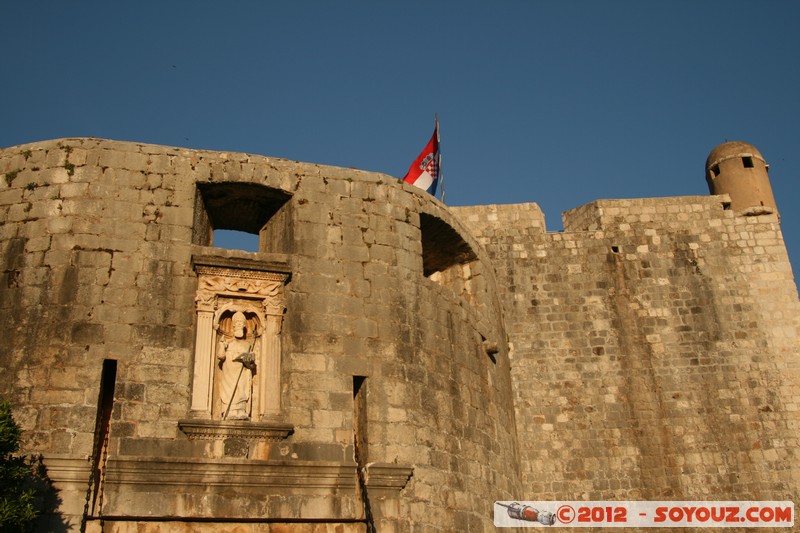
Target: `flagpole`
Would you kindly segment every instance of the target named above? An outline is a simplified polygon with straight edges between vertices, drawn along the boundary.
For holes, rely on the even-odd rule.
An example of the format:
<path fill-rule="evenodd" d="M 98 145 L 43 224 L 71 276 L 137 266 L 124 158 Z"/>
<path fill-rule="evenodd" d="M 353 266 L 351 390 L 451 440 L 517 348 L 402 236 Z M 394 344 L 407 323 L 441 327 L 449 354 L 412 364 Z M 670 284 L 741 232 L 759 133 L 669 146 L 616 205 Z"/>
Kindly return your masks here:
<path fill-rule="evenodd" d="M 441 152 L 439 155 L 439 170 L 440 178 L 441 192 L 442 190 L 441 196 L 441 200 L 444 205 L 445 203 L 445 198 L 444 179 L 444 175 L 442 169 L 441 163 L 442 159 Z"/>

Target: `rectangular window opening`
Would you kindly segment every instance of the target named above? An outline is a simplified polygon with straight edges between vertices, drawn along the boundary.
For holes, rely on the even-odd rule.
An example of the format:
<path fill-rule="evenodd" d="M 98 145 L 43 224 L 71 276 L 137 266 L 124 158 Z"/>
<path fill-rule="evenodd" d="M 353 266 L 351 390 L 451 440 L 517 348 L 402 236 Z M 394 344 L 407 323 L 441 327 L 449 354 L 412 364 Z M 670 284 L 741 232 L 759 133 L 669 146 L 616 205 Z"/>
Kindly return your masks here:
<path fill-rule="evenodd" d="M 353 389 L 354 407 L 353 418 L 354 444 L 357 463 L 362 465 L 366 463 L 368 449 L 367 432 L 367 395 L 366 376 L 353 376 Z"/>
<path fill-rule="evenodd" d="M 94 441 L 92 457 L 92 467 L 93 481 L 91 489 L 93 488 L 92 513 L 94 510 L 99 491 L 100 474 L 103 452 L 106 446 L 110 430 L 110 422 L 114 405 L 114 398 L 117 370 L 117 361 L 113 359 L 105 359 L 102 366 L 97 406 L 97 411 L 94 435 Z"/>
<path fill-rule="evenodd" d="M 746 168 L 753 168 L 754 166 L 753 162 L 753 158 L 748 156 L 744 156 L 746 157 L 742 157 L 743 166 Z"/>
<path fill-rule="evenodd" d="M 353 387 L 354 409 L 353 418 L 354 440 L 354 457 L 356 464 L 359 496 L 362 502 L 368 532 L 375 532 L 374 520 L 368 495 L 366 481 L 366 475 L 368 456 L 367 427 L 367 395 L 366 376 L 359 376 L 353 375 Z"/>
<path fill-rule="evenodd" d="M 291 195 L 285 191 L 259 184 L 226 182 L 228 183 L 197 183 L 192 241 L 196 245 L 253 252 L 267 252 L 288 253 L 291 242 L 291 211 L 289 207 Z"/>

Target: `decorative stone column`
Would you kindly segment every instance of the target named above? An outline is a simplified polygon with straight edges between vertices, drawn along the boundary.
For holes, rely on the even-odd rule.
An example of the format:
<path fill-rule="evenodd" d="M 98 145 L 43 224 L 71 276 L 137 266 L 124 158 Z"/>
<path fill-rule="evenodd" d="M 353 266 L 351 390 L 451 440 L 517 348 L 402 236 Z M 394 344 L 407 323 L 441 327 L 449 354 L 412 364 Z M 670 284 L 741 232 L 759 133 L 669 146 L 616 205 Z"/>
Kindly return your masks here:
<path fill-rule="evenodd" d="M 268 376 L 281 376 L 281 333 L 284 307 L 282 302 L 274 300 L 270 301 L 264 300 L 263 309 L 265 320 L 264 334 L 262 338 L 263 345 L 262 349 L 264 374 Z M 281 412 L 280 406 L 281 400 L 281 385 L 280 380 L 265 379 L 260 381 L 261 386 L 260 395 L 260 404 L 257 409 L 261 420 L 266 420 L 278 418 Z"/>
<path fill-rule="evenodd" d="M 217 303 L 216 294 L 199 291 L 195 300 L 197 317 L 197 326 L 195 342 L 195 360 L 193 378 L 191 412 L 192 418 L 211 419 L 213 357 L 206 357 L 200 354 L 213 354 L 214 338 L 213 325 L 215 308 Z"/>

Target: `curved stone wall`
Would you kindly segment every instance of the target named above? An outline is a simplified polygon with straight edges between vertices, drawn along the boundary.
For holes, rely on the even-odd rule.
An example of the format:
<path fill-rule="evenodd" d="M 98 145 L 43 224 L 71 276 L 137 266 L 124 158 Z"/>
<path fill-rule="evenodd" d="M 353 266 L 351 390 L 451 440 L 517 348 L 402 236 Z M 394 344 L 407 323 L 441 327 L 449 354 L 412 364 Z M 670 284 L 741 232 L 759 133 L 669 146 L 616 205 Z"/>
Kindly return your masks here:
<path fill-rule="evenodd" d="M 0 395 L 11 400 L 25 433 L 25 450 L 45 454 L 62 495 L 66 515 L 80 516 L 89 476 L 85 457 L 96 457 L 95 489 L 103 495 L 90 511 L 134 528 L 138 517 L 224 518 L 233 521 L 321 520 L 355 529 L 367 510 L 381 527 L 490 529 L 493 501 L 519 494 L 514 417 L 505 334 L 493 274 L 482 249 L 440 203 L 389 176 L 244 154 L 212 152 L 93 139 L 61 139 L 0 150 L 0 235 L 4 278 L 0 284 Z M 215 386 L 220 342 L 231 338 L 214 306 L 247 307 L 261 351 L 280 354 L 277 369 L 265 361 L 253 374 L 253 403 L 262 402 L 249 421 L 229 421 L 195 408 Z M 260 226 L 261 252 L 254 253 L 211 247 L 211 228 L 252 228 Z M 204 272 L 222 279 L 208 311 L 203 311 L 197 277 Z M 241 279 L 278 279 L 273 296 L 264 296 Z M 356 476 L 354 441 L 366 476 Z M 115 364 L 115 374 L 102 373 L 104 360 Z M 103 429 L 103 406 L 109 407 L 110 425 Z"/>

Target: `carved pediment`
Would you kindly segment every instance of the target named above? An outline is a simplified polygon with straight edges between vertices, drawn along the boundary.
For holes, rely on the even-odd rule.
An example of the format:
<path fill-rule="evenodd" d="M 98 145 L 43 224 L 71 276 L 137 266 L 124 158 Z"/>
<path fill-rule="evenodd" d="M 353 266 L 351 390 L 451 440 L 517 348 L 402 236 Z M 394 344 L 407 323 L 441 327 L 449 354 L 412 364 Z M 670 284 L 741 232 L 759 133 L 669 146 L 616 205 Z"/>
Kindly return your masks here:
<path fill-rule="evenodd" d="M 282 314 L 285 308 L 284 304 L 285 300 L 283 293 L 284 285 L 288 278 L 288 274 L 275 272 L 245 270 L 225 267 L 201 265 L 195 265 L 198 276 L 198 287 L 195 300 L 198 310 L 214 310 L 219 297 L 224 296 L 252 299 L 260 301 L 266 314 Z"/>

